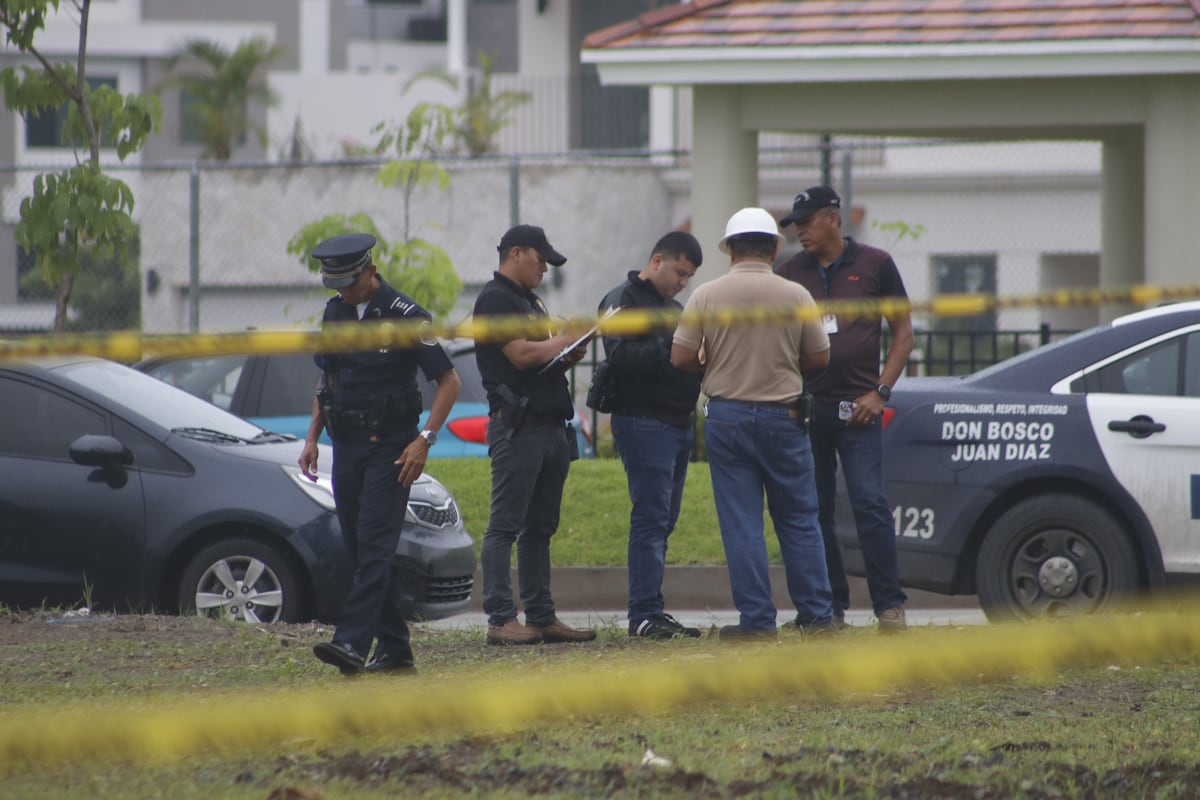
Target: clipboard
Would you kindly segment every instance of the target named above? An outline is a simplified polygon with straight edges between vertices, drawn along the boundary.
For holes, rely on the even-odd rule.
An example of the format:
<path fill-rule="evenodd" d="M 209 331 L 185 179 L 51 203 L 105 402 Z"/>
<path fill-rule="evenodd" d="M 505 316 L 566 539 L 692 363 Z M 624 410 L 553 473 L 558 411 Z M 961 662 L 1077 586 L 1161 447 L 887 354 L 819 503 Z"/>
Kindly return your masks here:
<path fill-rule="evenodd" d="M 572 351 L 580 346 L 589 342 L 594 338 L 599 331 L 599 324 L 593 326 L 585 333 L 573 342 L 565 347 L 548 362 L 543 368 L 538 371 L 538 375 L 544 374 L 557 364 L 561 363 L 566 356 Z M 601 317 L 601 321 L 607 320 L 621 310 L 621 306 L 616 306 L 605 311 Z"/>

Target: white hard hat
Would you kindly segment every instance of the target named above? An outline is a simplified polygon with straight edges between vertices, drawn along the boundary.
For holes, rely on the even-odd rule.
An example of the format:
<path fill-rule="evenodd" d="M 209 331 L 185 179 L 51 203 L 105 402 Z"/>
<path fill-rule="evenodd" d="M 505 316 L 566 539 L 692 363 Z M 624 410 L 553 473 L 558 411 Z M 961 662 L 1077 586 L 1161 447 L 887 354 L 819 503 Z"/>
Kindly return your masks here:
<path fill-rule="evenodd" d="M 725 235 L 719 242 L 719 248 L 724 253 L 729 253 L 728 240 L 732 237 L 737 235 L 755 233 L 772 235 L 782 240 L 784 238 L 779 232 L 778 224 L 773 216 L 763 208 L 753 207 L 740 209 L 729 218 L 726 226 Z"/>

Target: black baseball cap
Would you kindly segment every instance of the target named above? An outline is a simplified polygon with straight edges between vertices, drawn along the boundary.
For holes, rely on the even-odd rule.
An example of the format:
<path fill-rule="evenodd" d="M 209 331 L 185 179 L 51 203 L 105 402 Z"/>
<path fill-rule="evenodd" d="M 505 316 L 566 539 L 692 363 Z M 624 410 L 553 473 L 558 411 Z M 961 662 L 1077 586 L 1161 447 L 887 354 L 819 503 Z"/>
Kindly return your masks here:
<path fill-rule="evenodd" d="M 329 289 L 340 289 L 351 285 L 371 262 L 371 250 L 376 244 L 375 236 L 364 233 L 351 233 L 333 237 L 322 242 L 312 250 L 311 257 L 320 261 L 322 282 Z"/>
<path fill-rule="evenodd" d="M 831 188 L 826 186 L 813 186 L 800 193 L 795 197 L 791 213 L 781 219 L 779 223 L 782 228 L 795 223 L 805 221 L 817 211 L 824 208 L 840 208 L 841 200 L 837 193 Z"/>
<path fill-rule="evenodd" d="M 550 245 L 542 227 L 530 225 L 518 225 L 509 229 L 503 236 L 497 248 L 501 254 L 513 247 L 529 247 L 535 249 L 546 262 L 557 267 L 561 266 L 568 260 Z"/>

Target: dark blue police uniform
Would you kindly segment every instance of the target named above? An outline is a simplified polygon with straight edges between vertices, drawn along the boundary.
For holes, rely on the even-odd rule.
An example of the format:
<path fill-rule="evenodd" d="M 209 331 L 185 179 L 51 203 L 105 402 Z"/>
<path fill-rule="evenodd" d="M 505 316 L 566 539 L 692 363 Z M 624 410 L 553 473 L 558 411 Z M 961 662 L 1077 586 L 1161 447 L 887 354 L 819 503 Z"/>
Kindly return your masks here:
<path fill-rule="evenodd" d="M 432 381 L 453 368 L 441 345 L 431 338 L 428 343 L 358 352 L 318 355 L 315 360 L 322 370 L 321 411 L 333 444 L 333 488 L 338 517 L 355 566 L 354 580 L 334 633 L 333 646 L 349 646 L 363 659 L 377 641 L 373 661 L 411 666 L 413 658 L 408 629 L 400 610 L 402 588 L 393 567 L 410 491 L 398 481 L 400 467 L 394 462 L 415 437 L 422 406 L 416 375 L 418 368 Z M 335 295 L 326 305 L 322 323 L 374 323 L 389 320 L 431 320 L 429 312 L 379 278 L 379 286 L 359 317 L 359 308 Z M 325 269 L 327 287 L 342 288 L 349 284 L 329 279 Z M 352 673 L 340 659 L 329 661 Z"/>

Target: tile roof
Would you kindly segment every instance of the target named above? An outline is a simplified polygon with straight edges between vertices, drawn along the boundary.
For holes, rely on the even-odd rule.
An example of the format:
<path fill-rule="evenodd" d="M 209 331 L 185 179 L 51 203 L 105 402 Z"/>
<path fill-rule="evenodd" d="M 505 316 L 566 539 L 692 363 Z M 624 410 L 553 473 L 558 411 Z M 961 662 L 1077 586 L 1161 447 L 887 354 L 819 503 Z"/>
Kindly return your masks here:
<path fill-rule="evenodd" d="M 758 0 L 697 0 L 650 11 L 635 19 L 590 34 L 583 43 L 584 49 L 617 50 L 637 48 L 765 47 L 1001 43 L 1104 40 L 1200 38 L 1200 0 L 800 0 L 789 2 Z"/>

